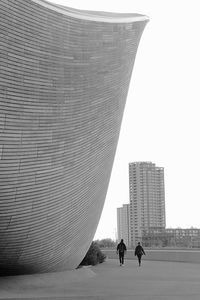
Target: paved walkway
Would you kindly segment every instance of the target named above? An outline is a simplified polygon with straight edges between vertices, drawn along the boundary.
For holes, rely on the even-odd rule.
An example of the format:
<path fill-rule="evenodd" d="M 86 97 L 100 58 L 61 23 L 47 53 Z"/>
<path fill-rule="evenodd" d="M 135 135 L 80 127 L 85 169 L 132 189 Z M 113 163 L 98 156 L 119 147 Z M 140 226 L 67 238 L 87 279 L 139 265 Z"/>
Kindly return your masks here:
<path fill-rule="evenodd" d="M 0 278 L 0 299 L 33 299 L 42 300 L 46 299 L 65 300 L 88 300 L 92 299 L 97 300 L 180 300 L 200 300 L 200 264 L 165 262 L 143 261 L 142 266 L 138 268 L 136 260 L 126 260 L 124 267 L 119 267 L 118 260 L 110 259 L 104 263 L 94 267 L 88 268 L 84 268 L 73 271 L 44 274 L 21 276 L 6 277 Z"/>

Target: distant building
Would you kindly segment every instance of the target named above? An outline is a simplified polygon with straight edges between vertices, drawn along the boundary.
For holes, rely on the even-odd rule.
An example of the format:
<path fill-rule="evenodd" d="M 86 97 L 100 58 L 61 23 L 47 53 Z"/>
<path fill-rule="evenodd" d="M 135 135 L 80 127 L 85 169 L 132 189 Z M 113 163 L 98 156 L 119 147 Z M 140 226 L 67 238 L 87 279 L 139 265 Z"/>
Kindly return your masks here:
<path fill-rule="evenodd" d="M 200 229 L 196 228 L 168 228 L 161 230 L 157 230 L 152 228 L 152 229 L 147 232 L 143 235 L 142 240 L 143 244 L 148 247 L 192 247 L 199 248 L 200 246 Z"/>
<path fill-rule="evenodd" d="M 131 246 L 135 245 L 137 241 L 142 241 L 143 236 L 147 234 L 153 229 L 162 232 L 165 227 L 165 198 L 164 175 L 164 168 L 158 167 L 152 162 L 134 162 L 129 164 L 129 184 L 130 206 L 130 240 Z"/>
<path fill-rule="evenodd" d="M 153 162 L 134 162 L 129 164 L 129 180 L 130 202 L 117 209 L 117 228 L 118 240 L 123 238 L 128 247 L 134 247 L 137 242 L 141 241 L 145 247 L 181 247 L 200 248 L 200 228 L 165 228 L 166 219 L 165 216 L 165 198 L 164 175 L 164 167 L 157 167 Z"/>
<path fill-rule="evenodd" d="M 172 246 L 173 245 L 180 247 L 200 247 L 200 229 L 198 228 L 167 228 L 166 230 L 165 228 L 166 236 L 168 236 L 168 245 Z M 170 236 L 170 240 L 169 238 Z"/>
<path fill-rule="evenodd" d="M 129 246 L 130 244 L 130 232 L 129 215 L 130 205 L 128 204 L 124 204 L 122 207 L 118 208 L 117 209 L 117 232 L 118 240 L 119 240 L 123 239 L 126 245 Z"/>

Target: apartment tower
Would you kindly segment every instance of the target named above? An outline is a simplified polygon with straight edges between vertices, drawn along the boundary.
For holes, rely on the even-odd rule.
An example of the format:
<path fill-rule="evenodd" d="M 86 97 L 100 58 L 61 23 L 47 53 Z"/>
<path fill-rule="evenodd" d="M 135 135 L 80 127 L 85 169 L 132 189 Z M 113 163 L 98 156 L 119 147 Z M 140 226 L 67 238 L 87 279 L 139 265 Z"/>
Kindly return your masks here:
<path fill-rule="evenodd" d="M 123 204 L 123 206 L 118 208 L 117 209 L 117 232 L 118 240 L 119 242 L 122 238 L 128 247 L 130 244 L 130 226 L 129 222 L 130 218 L 129 219 L 130 211 L 130 205 L 128 204 Z"/>
<path fill-rule="evenodd" d="M 165 227 L 165 200 L 164 177 L 164 168 L 158 167 L 152 162 L 134 162 L 129 164 L 129 183 L 130 205 L 130 240 L 131 246 L 135 246 L 138 241 L 142 241 L 142 237 L 149 232 L 153 230 L 156 231 L 163 230 Z"/>

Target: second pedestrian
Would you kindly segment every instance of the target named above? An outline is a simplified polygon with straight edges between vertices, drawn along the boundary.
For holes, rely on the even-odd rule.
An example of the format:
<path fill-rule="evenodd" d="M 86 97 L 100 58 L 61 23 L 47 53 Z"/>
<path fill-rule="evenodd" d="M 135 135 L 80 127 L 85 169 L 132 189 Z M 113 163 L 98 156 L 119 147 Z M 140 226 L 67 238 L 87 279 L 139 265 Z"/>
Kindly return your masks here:
<path fill-rule="evenodd" d="M 138 244 L 135 249 L 135 256 L 137 256 L 138 260 L 139 266 L 141 266 L 141 260 L 143 253 L 145 256 L 145 252 L 143 248 L 140 244 L 140 242 L 138 242 Z"/>

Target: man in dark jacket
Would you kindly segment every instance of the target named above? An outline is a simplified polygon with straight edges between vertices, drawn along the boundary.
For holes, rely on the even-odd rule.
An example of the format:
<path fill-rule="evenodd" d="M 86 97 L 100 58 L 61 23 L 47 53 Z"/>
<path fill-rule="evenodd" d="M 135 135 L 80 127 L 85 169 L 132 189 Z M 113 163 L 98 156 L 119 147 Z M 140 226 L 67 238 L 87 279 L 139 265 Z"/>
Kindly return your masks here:
<path fill-rule="evenodd" d="M 123 240 L 122 238 L 120 242 L 117 246 L 117 253 L 119 256 L 120 266 L 124 266 L 124 255 L 127 250 L 126 246 L 123 241 Z"/>
<path fill-rule="evenodd" d="M 141 260 L 143 253 L 145 256 L 145 252 L 143 248 L 140 244 L 140 242 L 138 242 L 138 244 L 135 249 L 135 256 L 137 256 L 138 260 L 139 266 L 141 266 Z"/>

